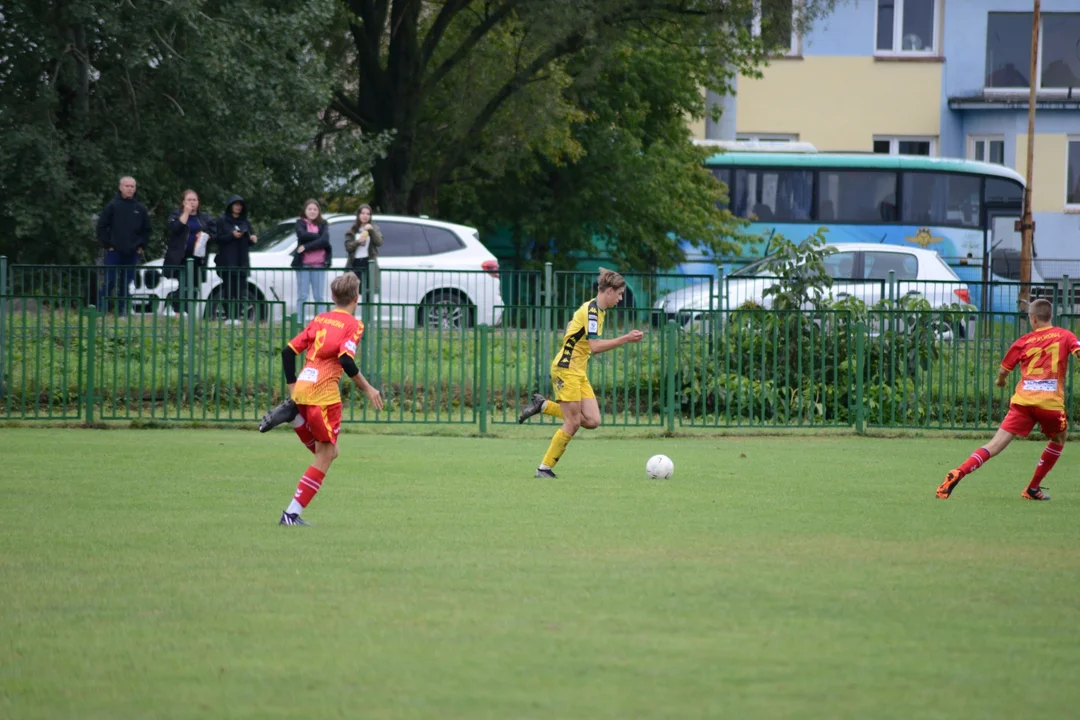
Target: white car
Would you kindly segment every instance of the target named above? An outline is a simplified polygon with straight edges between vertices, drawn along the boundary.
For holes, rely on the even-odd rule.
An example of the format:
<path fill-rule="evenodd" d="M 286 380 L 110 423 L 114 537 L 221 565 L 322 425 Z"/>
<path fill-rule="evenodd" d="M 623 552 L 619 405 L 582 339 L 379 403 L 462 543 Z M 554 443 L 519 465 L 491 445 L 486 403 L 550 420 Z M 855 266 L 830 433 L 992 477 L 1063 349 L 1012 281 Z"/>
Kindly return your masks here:
<path fill-rule="evenodd" d="M 889 272 L 893 270 L 895 282 L 894 297 L 899 300 L 910 296 L 924 297 L 934 308 L 971 303 L 969 288 L 936 252 L 920 248 L 864 243 L 839 243 L 829 246 L 836 250 L 824 258 L 825 269 L 834 280 L 830 292 L 834 299 L 857 298 L 871 306 L 888 295 Z M 660 299 L 655 306 L 662 321 L 675 320 L 683 326 L 698 321 L 703 311 L 736 309 L 750 301 L 769 308 L 772 296 L 766 298 L 764 291 L 778 283 L 769 266 L 769 258 L 763 258 L 729 275 L 719 284 L 713 283 L 713 294 L 708 283 L 699 283 L 669 294 Z"/>
<path fill-rule="evenodd" d="M 379 249 L 380 293 L 372 299 L 379 304 L 381 323 L 396 327 L 470 327 L 476 323 L 498 325 L 502 315 L 498 259 L 480 242 L 476 228 L 419 217 L 376 215 L 373 219 L 384 235 L 384 245 Z M 296 306 L 296 271 L 290 268 L 296 246 L 295 220 L 285 221 L 260 233 L 257 244 L 251 248 L 247 298 L 283 302 L 285 314 L 300 313 Z M 176 297 L 180 281 L 161 276 L 162 259 L 148 263 L 140 269 L 130 289 L 136 312 L 167 306 L 160 301 Z M 345 270 L 345 235 L 354 222 L 353 214 L 324 215 L 329 225 L 333 268 Z M 198 290 L 199 298 L 213 301 L 222 295 L 221 277 L 215 272 L 214 255 L 208 252 L 206 271 Z M 282 305 L 248 306 L 248 319 L 254 319 L 257 307 L 259 321 L 271 316 L 266 307 L 276 308 L 275 316 L 280 316 Z M 212 302 L 205 304 L 207 315 L 220 311 L 221 306 Z"/>

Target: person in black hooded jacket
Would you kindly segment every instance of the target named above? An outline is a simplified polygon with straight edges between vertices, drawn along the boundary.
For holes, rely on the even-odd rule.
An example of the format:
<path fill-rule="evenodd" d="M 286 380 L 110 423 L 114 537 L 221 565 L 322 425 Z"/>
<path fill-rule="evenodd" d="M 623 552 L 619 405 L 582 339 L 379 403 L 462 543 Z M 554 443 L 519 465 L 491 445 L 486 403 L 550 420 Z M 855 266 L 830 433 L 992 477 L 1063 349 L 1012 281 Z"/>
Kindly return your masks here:
<path fill-rule="evenodd" d="M 172 210 L 168 217 L 168 241 L 163 266 L 163 274 L 167 277 L 181 280 L 181 289 L 183 289 L 182 273 L 175 268 L 186 265 L 188 257 L 194 261 L 196 275 L 194 281 L 197 296 L 199 287 L 205 279 L 205 256 L 199 257 L 193 253 L 200 233 L 207 233 L 210 238 L 214 236 L 213 222 L 208 213 L 201 211 L 199 197 L 194 191 L 189 189 L 184 191 L 180 208 Z M 180 312 L 179 302 L 173 302 L 172 307 L 175 312 Z"/>
<path fill-rule="evenodd" d="M 229 318 L 239 319 L 243 313 L 242 302 L 250 262 L 249 247 L 259 239 L 252 231 L 252 227 L 247 217 L 245 200 L 239 195 L 231 195 L 227 201 L 224 214 L 215 220 L 215 233 L 213 238 L 217 244 L 217 252 L 214 263 L 222 280 L 221 298 L 226 301 L 226 311 Z"/>

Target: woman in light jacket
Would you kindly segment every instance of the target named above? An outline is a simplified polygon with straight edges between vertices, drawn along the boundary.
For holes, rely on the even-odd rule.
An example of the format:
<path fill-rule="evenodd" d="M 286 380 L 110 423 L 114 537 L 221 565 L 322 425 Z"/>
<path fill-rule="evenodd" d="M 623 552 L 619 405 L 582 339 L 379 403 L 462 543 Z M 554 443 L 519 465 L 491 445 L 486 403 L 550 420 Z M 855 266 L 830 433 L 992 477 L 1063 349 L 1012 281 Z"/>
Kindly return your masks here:
<path fill-rule="evenodd" d="M 383 244 L 383 236 L 378 226 L 371 221 L 372 213 L 370 205 L 362 204 L 358 209 L 355 222 L 345 236 L 345 248 L 348 253 L 346 267 L 352 269 L 361 281 L 361 299 L 366 289 L 373 293 L 379 293 L 379 269 L 377 261 L 379 249 Z M 368 273 L 371 277 L 371 288 L 366 287 Z"/>
<path fill-rule="evenodd" d="M 329 237 L 328 224 L 321 214 L 321 206 L 317 200 L 311 199 L 305 202 L 302 214 L 296 224 L 297 245 L 291 265 L 297 272 L 297 300 L 296 311 L 300 317 L 302 323 L 306 323 L 304 304 L 307 300 L 309 288 L 312 302 L 326 303 L 327 269 L 331 266 L 332 252 Z M 320 311 L 317 307 L 311 316 L 316 315 Z"/>

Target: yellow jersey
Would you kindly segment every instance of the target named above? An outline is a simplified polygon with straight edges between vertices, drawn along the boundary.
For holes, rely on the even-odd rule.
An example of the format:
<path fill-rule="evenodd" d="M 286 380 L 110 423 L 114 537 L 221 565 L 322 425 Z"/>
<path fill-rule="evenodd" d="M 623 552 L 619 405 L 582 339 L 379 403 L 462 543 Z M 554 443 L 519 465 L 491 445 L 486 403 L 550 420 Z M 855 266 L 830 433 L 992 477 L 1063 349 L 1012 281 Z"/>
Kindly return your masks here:
<path fill-rule="evenodd" d="M 560 370 L 585 375 L 591 352 L 587 340 L 599 338 L 602 334 L 605 315 L 605 311 L 599 308 L 595 298 L 584 303 L 577 309 L 568 325 L 562 341 L 561 348 L 551 365 L 553 371 Z"/>

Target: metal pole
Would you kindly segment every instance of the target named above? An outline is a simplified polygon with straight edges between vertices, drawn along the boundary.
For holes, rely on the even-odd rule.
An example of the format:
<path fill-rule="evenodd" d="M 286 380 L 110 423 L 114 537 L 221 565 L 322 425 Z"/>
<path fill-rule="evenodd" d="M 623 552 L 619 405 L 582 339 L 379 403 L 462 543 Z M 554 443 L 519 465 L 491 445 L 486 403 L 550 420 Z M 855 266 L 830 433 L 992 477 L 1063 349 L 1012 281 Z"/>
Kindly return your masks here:
<path fill-rule="evenodd" d="M 673 433 L 675 429 L 676 361 L 677 323 L 673 320 L 669 320 L 666 325 L 665 364 L 665 409 L 667 433 Z"/>
<path fill-rule="evenodd" d="M 858 434 L 863 434 L 865 430 L 864 391 L 864 377 L 865 370 L 864 361 L 865 347 L 864 347 L 866 327 L 862 321 L 858 321 L 855 325 L 855 416 L 855 429 Z"/>
<path fill-rule="evenodd" d="M 6 396 L 6 379 L 4 359 L 4 352 L 6 343 L 5 334 L 6 301 L 7 287 L 7 280 L 8 260 L 6 256 L 0 256 L 0 400 Z"/>
<path fill-rule="evenodd" d="M 481 324 L 476 327 L 479 361 L 477 394 L 474 400 L 474 405 L 478 411 L 479 419 L 479 432 L 482 436 L 487 433 L 488 423 L 488 374 L 489 330 L 488 326 Z"/>
<path fill-rule="evenodd" d="M 543 296 L 543 311 L 541 319 L 541 343 L 540 348 L 542 352 L 538 353 L 537 374 L 537 389 L 541 389 L 548 385 L 547 373 L 545 369 L 545 359 L 550 351 L 551 337 L 553 330 L 553 309 L 555 294 L 553 264 L 545 261 L 542 292 Z"/>
<path fill-rule="evenodd" d="M 1029 82 L 1029 106 L 1028 111 L 1026 185 L 1021 223 L 1022 242 L 1020 276 L 1021 283 L 1020 294 L 1020 301 L 1023 307 L 1017 309 L 1025 309 L 1030 299 L 1031 266 L 1033 257 L 1034 225 L 1031 208 L 1035 131 L 1035 117 L 1037 100 L 1038 52 L 1041 7 L 1040 0 L 1034 0 L 1032 24 L 1031 59 Z"/>
<path fill-rule="evenodd" d="M 96 349 L 96 325 L 98 316 L 95 307 L 91 305 L 87 310 L 86 314 L 88 323 L 87 330 L 87 358 L 86 381 L 84 401 L 85 424 L 90 427 L 94 422 L 95 384 Z"/>
<path fill-rule="evenodd" d="M 193 258 L 187 258 L 185 266 L 185 301 L 181 306 L 187 313 L 186 317 L 182 316 L 180 322 L 182 326 L 187 325 L 187 396 L 189 411 L 194 418 L 194 394 L 196 380 L 195 367 L 195 337 L 196 331 L 195 314 L 199 306 L 195 301 L 197 289 L 201 284 L 200 279 L 196 277 L 196 269 Z"/>

